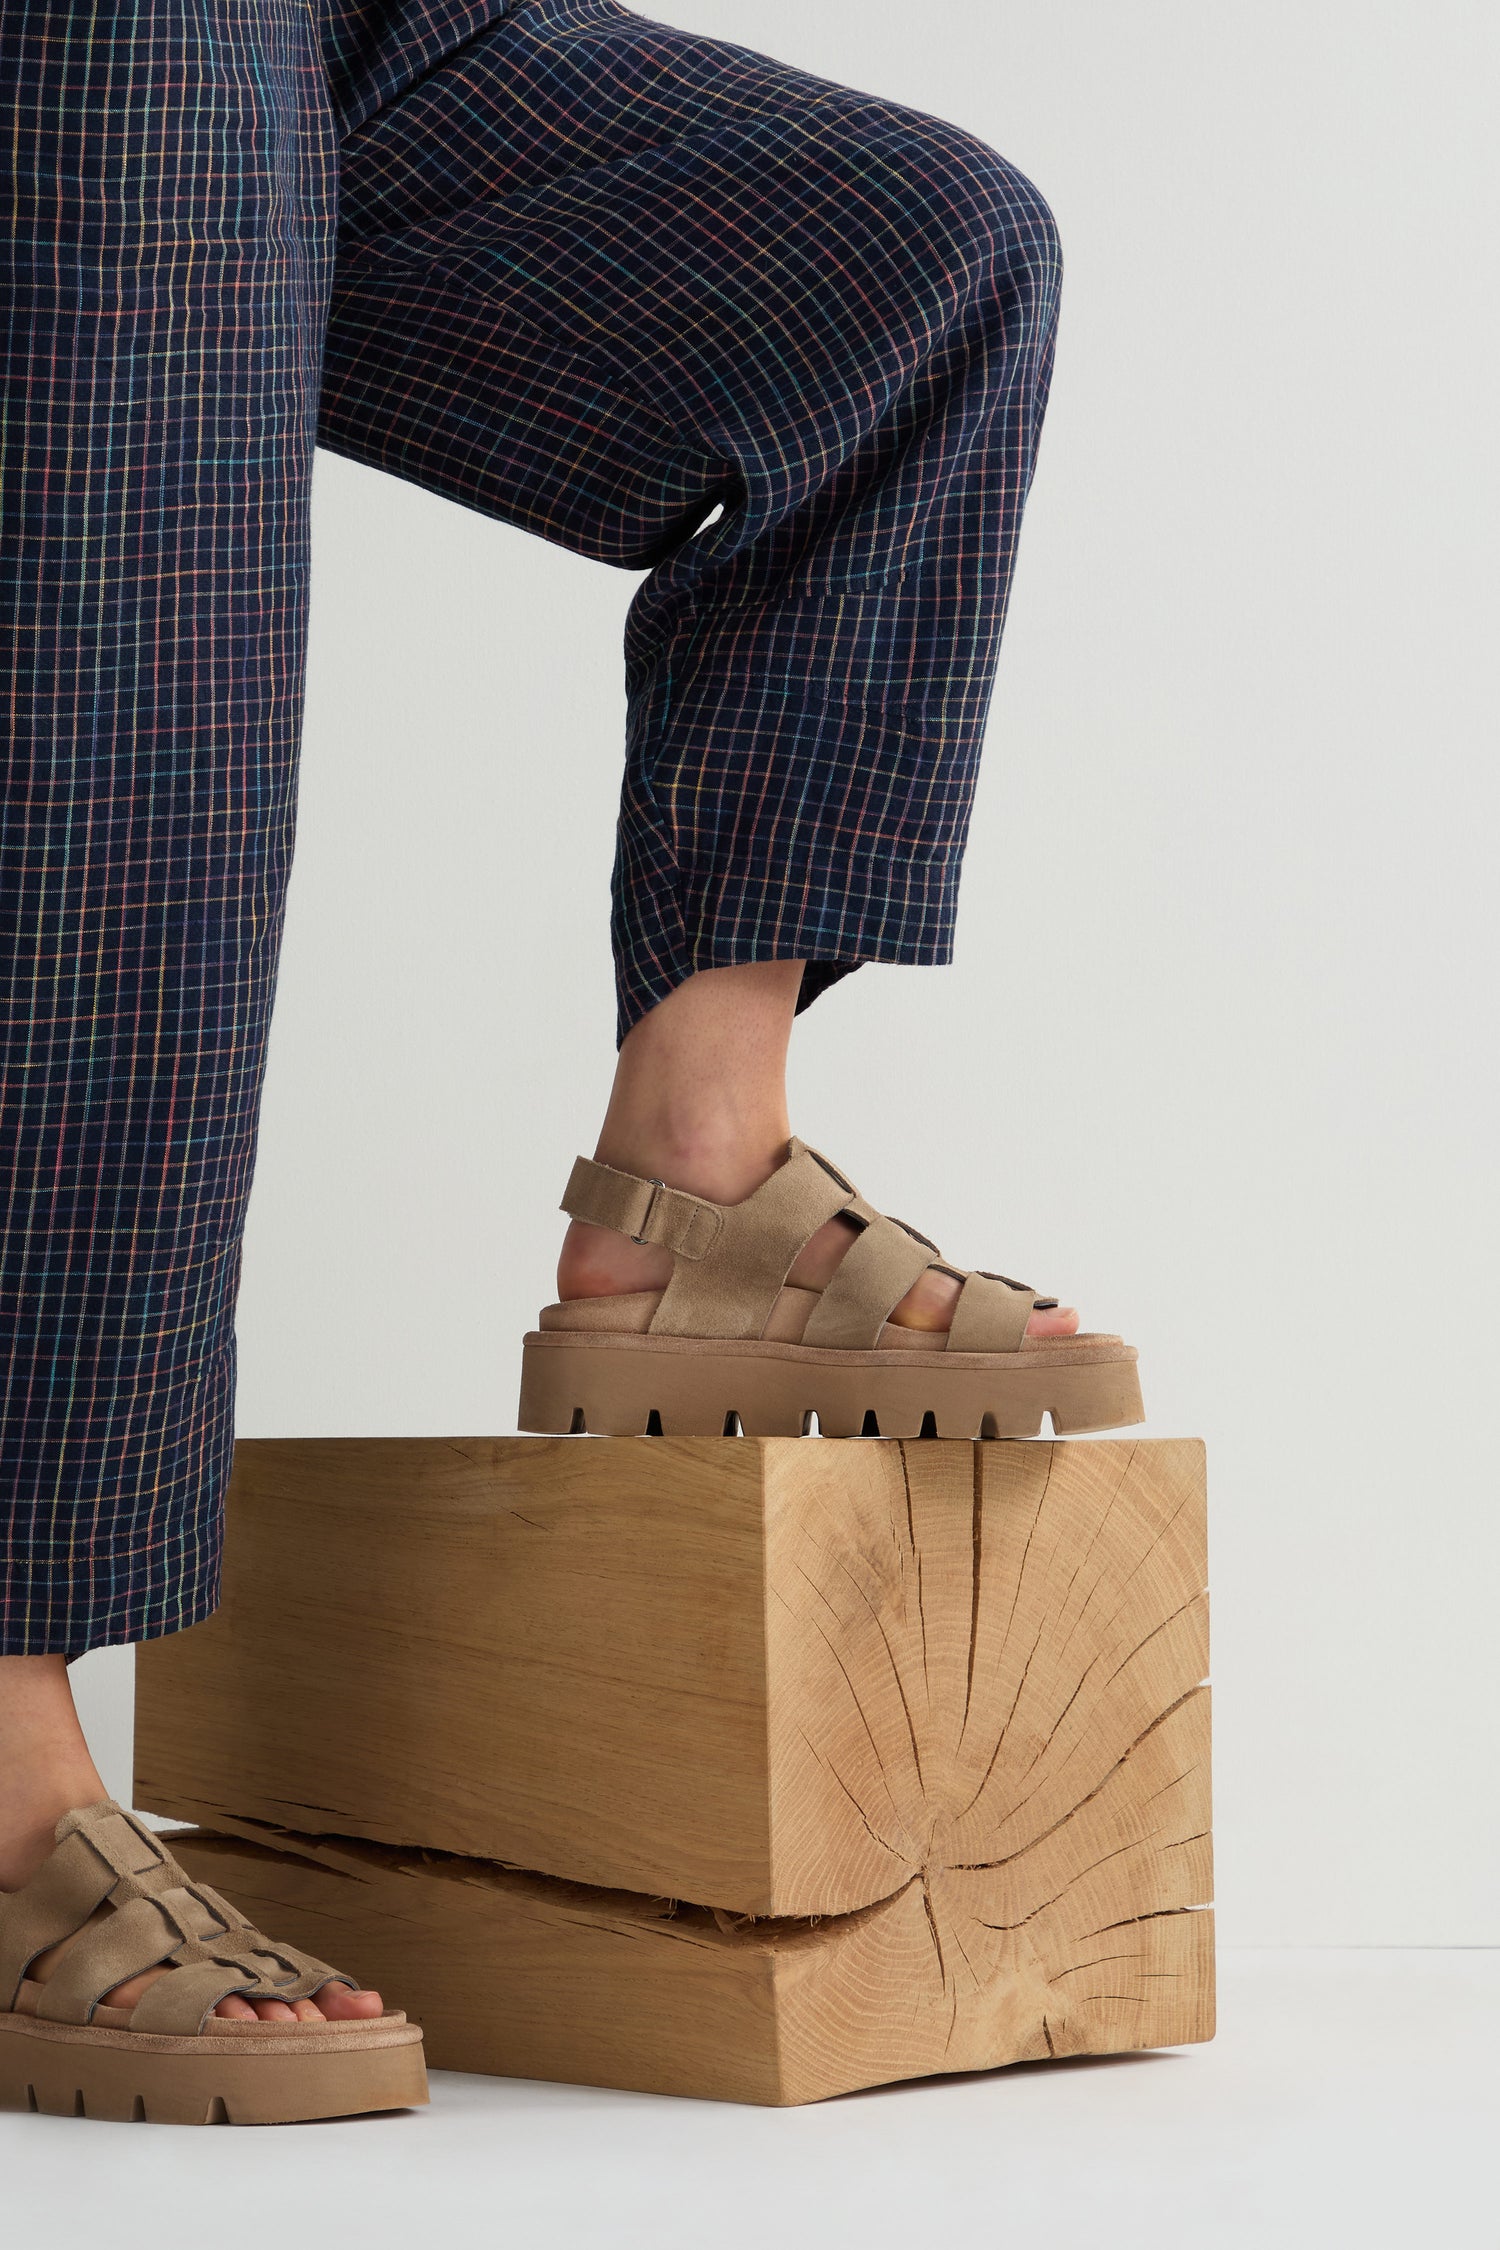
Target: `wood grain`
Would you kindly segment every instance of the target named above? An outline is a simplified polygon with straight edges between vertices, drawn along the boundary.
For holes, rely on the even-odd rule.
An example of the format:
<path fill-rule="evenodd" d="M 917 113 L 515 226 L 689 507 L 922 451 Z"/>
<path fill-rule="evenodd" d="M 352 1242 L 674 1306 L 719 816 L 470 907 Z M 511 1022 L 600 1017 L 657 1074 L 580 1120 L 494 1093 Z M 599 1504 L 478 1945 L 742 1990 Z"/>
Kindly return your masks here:
<path fill-rule="evenodd" d="M 136 1803 L 211 1827 L 224 1812 L 291 1828 L 471 1854 L 570 1879 L 775 1917 L 849 1911 L 895 1894 L 913 1875 L 1010 1860 L 1082 1806 L 1207 1670 L 1203 1454 L 1196 1442 L 1029 1443 L 507 1439 L 483 1441 L 322 1441 L 241 1445 L 231 1500 L 224 1608 L 208 1623 L 139 1652 Z"/>
<path fill-rule="evenodd" d="M 204 1625 L 142 1649 L 137 1668 L 136 1804 L 209 1825 L 226 1810 L 304 1829 L 469 1853 L 589 1882 L 751 1908 L 769 1897 L 762 1448 L 753 1441 L 515 1439 L 241 1443 L 229 1503 L 223 1608 Z"/>

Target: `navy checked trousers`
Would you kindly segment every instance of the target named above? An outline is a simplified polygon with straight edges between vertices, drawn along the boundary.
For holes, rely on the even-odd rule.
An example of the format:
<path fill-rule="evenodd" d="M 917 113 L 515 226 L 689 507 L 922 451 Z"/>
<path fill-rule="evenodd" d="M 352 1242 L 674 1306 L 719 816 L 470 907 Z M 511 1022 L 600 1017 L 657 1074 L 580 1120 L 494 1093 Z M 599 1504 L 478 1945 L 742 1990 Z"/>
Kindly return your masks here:
<path fill-rule="evenodd" d="M 232 1425 L 234 1300 L 291 841 L 303 683 L 310 459 L 315 441 L 642 577 L 627 629 L 628 735 L 612 918 L 622 1032 L 694 969 L 773 957 L 807 960 L 806 999 L 864 960 L 944 961 L 1011 566 L 1048 383 L 1059 273 L 1055 227 L 1036 190 L 988 147 L 948 124 L 593 0 L 153 0 L 146 8 L 11 0 L 0 15 L 4 419 L 0 447 L 0 585 L 8 706 L 0 875 L 0 1653 L 81 1650 L 175 1631 L 213 1608 Z"/>

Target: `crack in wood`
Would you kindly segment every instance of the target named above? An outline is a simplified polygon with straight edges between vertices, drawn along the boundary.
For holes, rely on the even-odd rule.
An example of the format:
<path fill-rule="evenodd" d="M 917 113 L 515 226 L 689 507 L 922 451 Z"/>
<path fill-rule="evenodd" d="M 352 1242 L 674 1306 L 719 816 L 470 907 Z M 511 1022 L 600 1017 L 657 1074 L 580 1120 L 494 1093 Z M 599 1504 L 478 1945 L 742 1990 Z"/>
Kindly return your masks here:
<path fill-rule="evenodd" d="M 1017 1922 L 1008 1924 L 989 1923 L 978 1916 L 972 1917 L 982 1926 L 1004 1934 L 1013 1934 L 1055 1907 L 1082 1882 L 1115 1859 L 1148 1847 L 1158 1830 L 1131 1840 L 1074 1873 L 1058 1892 L 1041 1902 Z"/>
<path fill-rule="evenodd" d="M 1055 1972 L 1053 1981 L 1058 1982 L 1092 1968 L 1107 1965 L 1119 1961 L 1139 1961 L 1142 1955 L 1138 1951 L 1095 1957 L 1088 1961 L 1076 1963 Z"/>
<path fill-rule="evenodd" d="M 883 1617 L 843 1557 L 835 1555 L 832 1559 L 848 1578 L 877 1628 L 904 1713 L 918 1782 L 925 1789 L 921 1756 L 912 1713 L 908 1702 L 902 1673 L 891 1645 Z M 839 1614 L 813 1581 L 808 1579 L 836 1619 Z"/>
<path fill-rule="evenodd" d="M 1136 1916 L 1126 1917 L 1083 1934 L 1075 1941 L 1081 1944 L 1121 1929 L 1180 1916 L 1200 1914 L 1209 1911 L 1206 1905 L 1196 1906 L 1165 1907 L 1151 1910 Z"/>
<path fill-rule="evenodd" d="M 973 1450 L 972 1467 L 972 1545 L 970 1618 L 966 1684 L 963 1717 L 959 1732 L 959 1749 L 968 1724 L 972 1701 L 979 1628 L 979 1617 L 982 1581 L 983 1531 L 983 1468 L 980 1448 L 976 1445 Z"/>
<path fill-rule="evenodd" d="M 1127 1605 L 1122 1602 L 1097 1630 L 1101 1642 L 1114 1627 Z M 1181 1614 L 1182 1610 L 1193 1606 L 1194 1602 L 1203 1601 L 1207 1592 L 1206 1585 L 1200 1582 L 1187 1602 L 1175 1614 Z"/>
<path fill-rule="evenodd" d="M 939 1967 L 942 1986 L 946 1992 L 948 1983 L 945 1960 L 935 1912 L 933 1907 L 928 1880 L 925 1871 L 920 1878 L 922 1903 L 931 1934 Z"/>
<path fill-rule="evenodd" d="M 874 1828 L 855 1794 L 830 1757 L 826 1757 L 799 1724 L 799 1734 L 813 1756 L 843 1792 L 865 1827 L 871 1839 L 883 1850 L 911 1867 L 919 1856 L 915 1849 L 903 1850 L 887 1842 Z"/>
<path fill-rule="evenodd" d="M 1198 1593 L 1156 1626 L 1127 1655 L 1103 1683 L 1094 1702 L 1085 1714 L 1082 1723 L 1085 1727 L 1099 1709 L 1110 1688 L 1123 1671 L 1128 1668 L 1159 1635 L 1202 1602 L 1202 1594 Z M 1062 1720 L 1073 1707 L 1088 1682 L 1089 1673 L 1095 1668 L 1091 1665 L 1080 1681 L 1059 1719 L 1055 1722 L 1041 1748 L 1033 1757 L 1018 1780 L 1023 1779 L 1034 1771 L 1055 1739 Z M 1086 1733 L 1082 1733 L 1058 1766 L 1047 1778 L 1046 1786 L 1055 1786 L 1065 1772 L 1068 1764 L 1086 1743 Z M 985 1780 L 967 1808 L 964 1817 L 979 1803 L 992 1776 L 1004 1742 L 1003 1733 Z M 1039 1783 L 1038 1787 L 1015 1801 L 1003 1817 L 1002 1825 L 1012 1819 L 1025 1806 L 1044 1784 Z M 1204 1683 L 1200 1679 L 1162 1716 L 1166 1716 L 1191 1694 L 1199 1691 Z M 1101 1657 L 1095 1663 L 1105 1660 Z"/>
<path fill-rule="evenodd" d="M 1104 1653 L 1101 1649 L 1100 1655 L 1093 1660 L 1084 1670 L 1067 1702 L 1050 1727 L 1048 1733 L 1033 1756 L 1027 1767 L 1015 1778 L 1017 1786 L 1029 1776 L 1046 1755 L 1055 1741 L 1070 1713 L 1087 1686 L 1089 1681 L 1090 1675 L 1098 1663 L 1104 1661 Z M 1148 1643 L 1155 1633 L 1147 1636 L 1145 1640 L 1138 1644 L 1110 1676 L 1104 1684 L 1103 1692 L 1107 1692 L 1108 1688 L 1119 1674 Z M 1152 1545 L 1147 1551 L 1148 1555 L 1153 1550 L 1161 1535 L 1159 1533 L 1158 1540 L 1153 1540 Z M 1080 1620 L 1075 1620 L 1073 1631 L 1076 1631 Z M 1189 1608 L 1193 1605 L 1191 1600 L 1183 1608 Z M 1066 1608 L 1066 1600 L 1060 1607 L 1059 1616 L 1062 1608 Z M 1065 1770 L 1067 1759 L 1065 1759 L 1061 1770 Z M 1114 1614 L 1117 1618 L 1122 1612 L 1118 1610 Z M 1163 1624 L 1172 1622 L 1172 1619 L 1164 1620 Z M 1073 1638 L 1071 1631 L 1067 1639 Z M 1029 1799 L 1021 1799 L 1022 1804 Z M 1070 1751 L 1069 1758 L 1074 1754 Z M 1098 1709 L 1097 1703 L 1093 1708 Z M 1180 1610 L 1177 1614 L 1183 1614 Z M 1113 1623 L 1113 1617 L 1110 1622 Z"/>
<path fill-rule="evenodd" d="M 1044 1511 L 1051 1484 L 1057 1448 L 1053 1445 L 1049 1450 L 1043 1484 L 1027 1534 L 996 1661 L 996 1674 L 1002 1670 L 1025 1581 L 1033 1541 Z M 1005 1746 L 1007 1729 L 1014 1715 L 1031 1657 L 1029 1656 L 1009 1712 L 1000 1729 L 994 1752 L 981 1782 L 970 1801 L 956 1817 L 960 1821 L 966 1818 L 983 1795 Z"/>
<path fill-rule="evenodd" d="M 1120 1583 L 1118 1591 L 1123 1596 L 1141 1570 L 1161 1548 L 1181 1516 L 1192 1502 L 1193 1495 L 1186 1495 L 1165 1523 L 1160 1526 L 1131 1570 Z M 1101 1638 L 1110 1631 L 1123 1612 L 1126 1605 L 1123 1599 L 1099 1630 Z M 1087 1604 L 1068 1635 L 1069 1642 L 1087 1614 Z M 1103 1576 L 1095 1583 L 1095 1592 Z"/>
<path fill-rule="evenodd" d="M 898 1441 L 897 1447 L 904 1487 L 908 1538 L 914 1564 L 919 1630 L 920 1654 L 924 1682 L 928 1687 L 930 1701 L 930 1675 L 928 1659 L 928 1643 L 924 1593 L 924 1571 L 922 1553 L 915 1534 L 913 1494 L 906 1441 Z"/>
<path fill-rule="evenodd" d="M 829 1650 L 847 1686 L 850 1697 L 875 1757 L 882 1784 L 898 1824 L 904 1831 L 905 1825 L 886 1776 L 884 1758 L 869 1721 L 857 1689 L 838 1649 L 815 1616 L 810 1621 Z M 809 1577 L 808 1582 L 836 1618 L 838 1614 Z M 904 1695 L 902 1701 L 905 1709 Z"/>
<path fill-rule="evenodd" d="M 887 1912 L 915 1884 L 926 1880 L 916 1869 L 891 1891 L 859 1907 L 836 1912 L 777 1916 L 735 1915 L 709 1905 L 584 1883 L 542 1870 L 471 1860 L 462 1855 L 360 1842 L 348 1846 L 225 1817 L 222 1830 L 202 1829 L 168 1836 L 174 1848 L 251 1845 L 269 1865 L 303 1862 L 352 1884 L 367 1884 L 377 1876 L 420 1874 L 487 1891 L 536 1893 L 538 1913 L 588 1930 L 629 1937 L 660 1936 L 713 1949 L 718 1943 L 806 1937 L 821 1930 L 833 1937 L 853 1930 Z M 383 1909 L 383 1919 L 421 1922 L 420 1910 L 409 1917 Z M 622 1923 L 601 1918 L 611 1909 L 635 1919 Z"/>
<path fill-rule="evenodd" d="M 1116 1504 L 1130 1479 L 1138 1449 L 1138 1442 L 1132 1445 L 1123 1470 L 1094 1529 L 1087 1546 L 1075 1566 L 1058 1608 L 1059 1620 L 1066 1613 L 1074 1586 L 1103 1535 Z M 1066 1649 L 1104 1575 L 1102 1569 L 1061 1647 L 1060 1653 Z"/>
<path fill-rule="evenodd" d="M 1128 1745 L 1095 1786 L 1081 1797 L 1054 1823 L 1011 1853 L 990 1861 L 953 1863 L 967 1871 L 979 1871 L 1006 1865 L 1033 1849 L 1074 1819 L 1106 1789 L 1141 1746 L 1195 1697 L 1204 1692 L 1202 1683 L 1195 1683 L 1157 1716 Z M 1045 1785 L 1040 1785 L 1010 1806 L 998 1825 L 1008 1826 Z M 1152 1797 L 1163 1794 L 1186 1776 L 1177 1775 Z M 1070 1752 L 1059 1773 L 1075 1753 Z"/>
<path fill-rule="evenodd" d="M 983 1989 L 984 1981 L 976 1970 L 964 1946 L 956 1925 L 950 1926 L 950 1936 L 969 1973 L 976 1992 Z"/>

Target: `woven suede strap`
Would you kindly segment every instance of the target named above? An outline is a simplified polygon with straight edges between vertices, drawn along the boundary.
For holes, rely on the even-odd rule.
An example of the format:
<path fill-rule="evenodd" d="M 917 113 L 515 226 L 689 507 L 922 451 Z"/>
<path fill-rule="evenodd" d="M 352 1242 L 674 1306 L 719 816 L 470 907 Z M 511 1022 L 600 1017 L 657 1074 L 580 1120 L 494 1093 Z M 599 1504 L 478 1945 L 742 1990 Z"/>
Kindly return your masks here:
<path fill-rule="evenodd" d="M 0 2009 L 13 2010 L 21 1983 L 34 1960 L 44 1951 L 74 1936 L 109 1895 L 117 1879 L 115 1871 L 78 1833 L 63 1836 L 37 1875 L 19 1891 L 0 1895 Z"/>
<path fill-rule="evenodd" d="M 207 1884 L 194 1883 L 158 1839 L 114 1802 L 108 1801 L 67 1814 L 58 1825 L 58 1845 L 29 1884 L 14 1894 L 0 1894 L 0 2007 L 14 2008 L 21 1983 L 39 1954 L 70 1941 L 37 1997 L 39 2019 L 87 2025 L 104 1994 L 157 1966 L 174 1970 L 152 1984 L 132 2014 L 131 2029 L 190 2034 L 197 2032 L 211 2009 L 232 1992 L 263 1999 L 311 1998 L 328 1983 L 355 1981 L 309 1955 L 268 1940 Z"/>
<path fill-rule="evenodd" d="M 802 1340 L 808 1346 L 854 1349 L 874 1349 L 890 1313 L 936 1257 L 934 1246 L 898 1222 L 859 1204 L 848 1215 L 865 1220 L 863 1231 L 845 1253 L 809 1318 Z"/>
<path fill-rule="evenodd" d="M 947 1349 L 956 1352 L 1009 1353 L 1021 1348 L 1031 1313 L 1037 1301 L 1034 1290 L 1003 1277 L 976 1272 L 967 1273 L 952 1319 Z"/>
<path fill-rule="evenodd" d="M 650 1326 L 653 1334 L 752 1340 L 761 1337 L 790 1269 L 804 1245 L 821 1225 L 857 1200 L 856 1191 L 819 1154 L 793 1138 L 786 1160 L 757 1191 L 737 1205 L 717 1207 L 720 1227 L 709 1250 L 696 1262 L 678 1264 Z"/>
<path fill-rule="evenodd" d="M 567 1214 L 673 1251 L 678 1262 L 651 1322 L 650 1334 L 705 1339 L 759 1339 L 790 1271 L 809 1238 L 832 1217 L 844 1215 L 860 1228 L 810 1316 L 801 1341 L 810 1348 L 875 1349 L 889 1315 L 924 1271 L 934 1265 L 963 1283 L 946 1348 L 956 1351 L 1013 1352 L 1023 1343 L 1031 1310 L 1042 1301 L 1024 1284 L 948 1266 L 934 1245 L 911 1228 L 876 1211 L 825 1157 L 794 1137 L 785 1161 L 759 1189 L 737 1205 L 723 1205 L 581 1158 L 576 1161 L 561 1204 Z"/>

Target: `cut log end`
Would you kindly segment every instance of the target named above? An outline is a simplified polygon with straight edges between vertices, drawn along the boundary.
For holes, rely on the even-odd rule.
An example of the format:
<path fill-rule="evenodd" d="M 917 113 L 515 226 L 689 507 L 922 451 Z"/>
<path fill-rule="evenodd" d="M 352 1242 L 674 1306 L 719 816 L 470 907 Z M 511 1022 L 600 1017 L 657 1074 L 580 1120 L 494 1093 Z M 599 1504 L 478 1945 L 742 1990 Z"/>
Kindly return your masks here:
<path fill-rule="evenodd" d="M 779 1472 L 792 1483 L 769 1583 L 778 1911 L 886 1895 L 877 1947 L 893 1958 L 872 1982 L 855 1973 L 836 2039 L 847 2052 L 880 2019 L 879 1987 L 918 2000 L 930 2070 L 1173 2043 L 1211 2036 L 1210 1918 L 1194 1912 L 1212 1897 L 1202 1452 L 1195 1444 L 961 1447 L 918 1443 L 882 1448 L 853 1510 L 816 1455 L 795 1455 Z"/>

